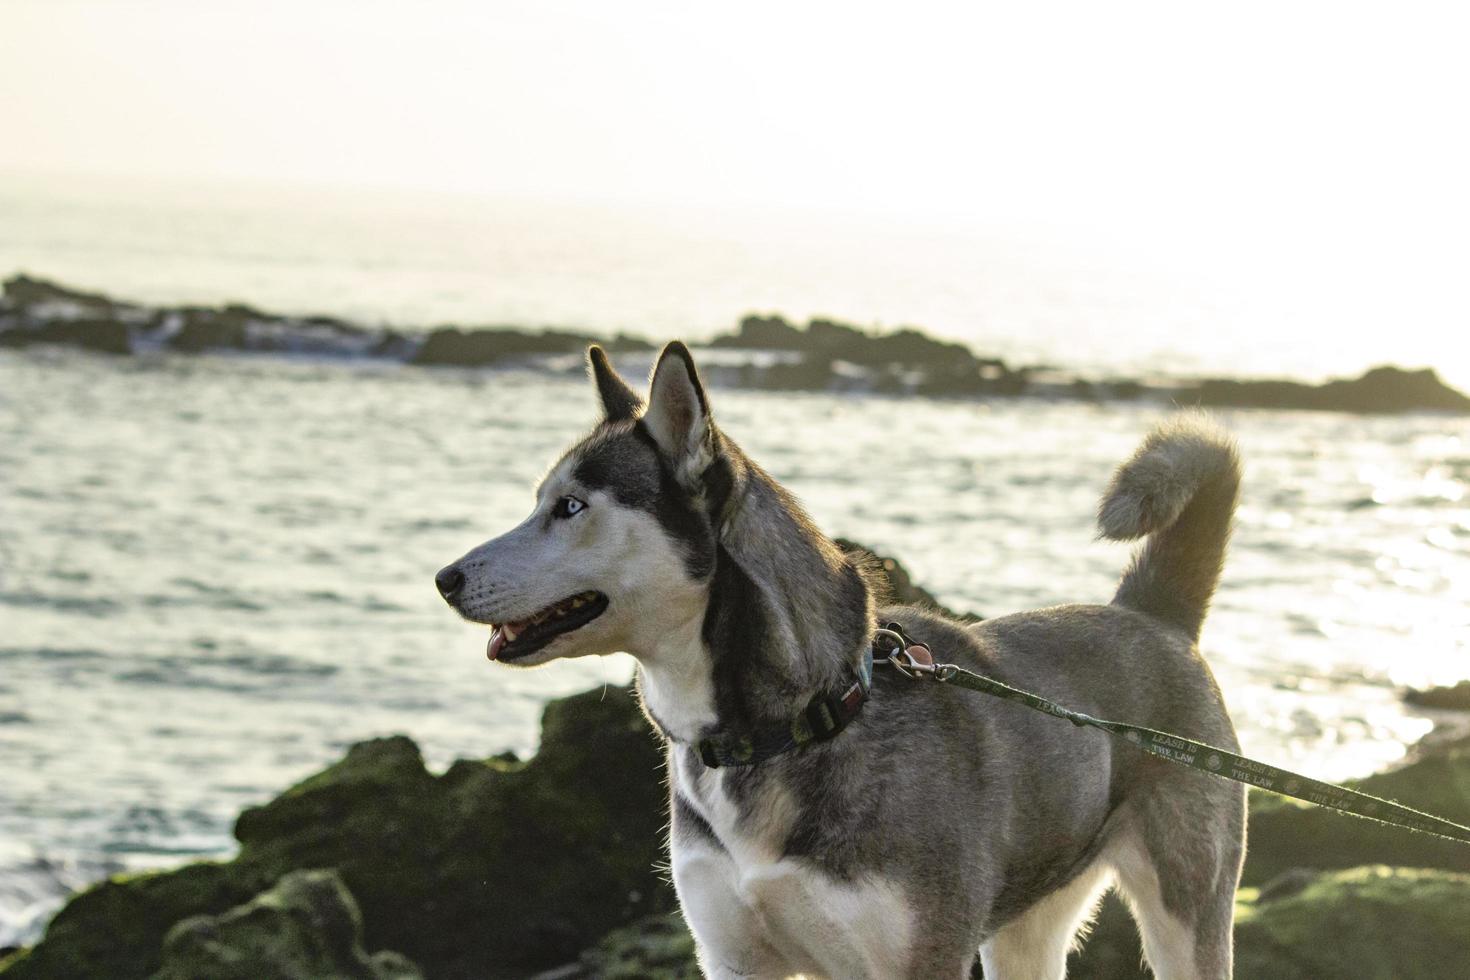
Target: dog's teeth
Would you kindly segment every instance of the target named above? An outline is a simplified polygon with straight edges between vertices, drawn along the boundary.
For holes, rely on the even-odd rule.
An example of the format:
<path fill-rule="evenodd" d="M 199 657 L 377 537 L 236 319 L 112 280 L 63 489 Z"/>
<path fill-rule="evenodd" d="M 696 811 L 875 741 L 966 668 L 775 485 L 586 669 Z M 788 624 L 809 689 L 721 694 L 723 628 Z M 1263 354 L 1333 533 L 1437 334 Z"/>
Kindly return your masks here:
<path fill-rule="evenodd" d="M 518 631 L 509 625 L 506 625 L 501 628 L 507 642 L 513 642 L 517 637 Z"/>

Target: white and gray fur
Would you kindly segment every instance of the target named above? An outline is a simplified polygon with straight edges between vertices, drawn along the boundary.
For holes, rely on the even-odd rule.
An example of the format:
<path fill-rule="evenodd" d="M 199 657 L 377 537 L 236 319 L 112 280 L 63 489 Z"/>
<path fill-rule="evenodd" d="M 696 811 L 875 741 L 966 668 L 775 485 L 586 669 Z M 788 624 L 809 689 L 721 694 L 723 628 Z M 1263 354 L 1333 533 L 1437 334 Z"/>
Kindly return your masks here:
<path fill-rule="evenodd" d="M 459 559 L 466 586 L 452 601 L 465 617 L 481 622 L 516 620 L 579 590 L 596 589 L 609 598 L 606 613 L 523 661 L 626 651 L 637 657 L 644 709 L 668 741 L 672 867 L 678 895 L 709 977 L 965 978 L 978 956 L 990 980 L 1039 980 L 1064 976 L 1066 956 L 1106 887 L 1118 884 L 1139 921 L 1148 963 L 1165 980 L 1229 977 L 1233 905 L 1244 848 L 1243 788 L 1163 762 L 1106 736 L 1009 703 L 881 673 L 868 704 L 842 734 L 748 768 L 707 769 L 689 745 L 714 729 L 752 729 L 789 723 L 816 693 L 845 688 L 878 620 L 896 620 L 947 660 L 1091 714 L 1173 732 L 1234 750 L 1237 738 L 1197 641 L 1230 533 L 1241 467 L 1231 441 L 1200 416 L 1184 416 L 1159 427 L 1116 475 L 1098 513 L 1102 533 L 1115 540 L 1146 538 L 1110 605 L 1061 606 L 965 625 L 915 607 L 880 607 L 873 577 L 812 524 L 795 499 L 716 427 L 692 358 L 682 344 L 670 344 L 656 364 L 646 407 L 594 347 L 589 356 L 606 418 L 550 470 L 527 522 Z M 553 520 L 549 509 L 565 494 L 589 505 L 572 519 Z"/>

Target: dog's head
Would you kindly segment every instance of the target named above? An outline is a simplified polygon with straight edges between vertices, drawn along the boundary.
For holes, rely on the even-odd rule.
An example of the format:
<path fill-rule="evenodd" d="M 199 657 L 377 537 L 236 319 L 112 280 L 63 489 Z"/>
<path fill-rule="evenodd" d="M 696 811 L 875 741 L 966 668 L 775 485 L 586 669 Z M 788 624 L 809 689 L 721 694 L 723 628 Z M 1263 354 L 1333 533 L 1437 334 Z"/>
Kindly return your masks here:
<path fill-rule="evenodd" d="M 698 630 L 714 565 L 717 516 L 730 494 L 734 473 L 710 414 L 707 397 L 691 355 L 681 342 L 664 349 L 654 368 L 647 404 L 617 375 L 600 347 L 589 348 L 590 369 L 605 415 L 594 431 L 562 456 L 539 485 L 532 513 L 519 526 L 477 547 L 438 573 L 435 584 L 447 602 L 467 620 L 493 626 L 487 653 L 492 660 L 529 667 L 559 658 L 641 650 L 679 631 Z"/>

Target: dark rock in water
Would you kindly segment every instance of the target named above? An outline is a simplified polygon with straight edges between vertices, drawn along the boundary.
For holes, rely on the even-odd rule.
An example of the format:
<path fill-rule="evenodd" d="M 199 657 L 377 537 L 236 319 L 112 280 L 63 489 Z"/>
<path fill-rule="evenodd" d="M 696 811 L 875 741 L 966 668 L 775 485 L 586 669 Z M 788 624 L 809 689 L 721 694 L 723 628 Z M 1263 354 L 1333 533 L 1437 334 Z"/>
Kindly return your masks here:
<path fill-rule="evenodd" d="M 1404 696 L 1404 700 L 1408 703 L 1428 708 L 1440 710 L 1470 711 L 1470 681 L 1461 681 L 1455 685 L 1447 687 L 1438 687 L 1421 690 L 1410 690 Z"/>
<path fill-rule="evenodd" d="M 293 872 L 281 878 L 274 887 L 245 904 L 216 916 L 198 916 L 183 920 L 170 930 L 164 942 L 162 965 L 152 980 L 263 980 L 316 977 L 338 980 L 421 980 L 422 974 L 408 959 L 387 950 L 370 956 L 363 947 L 362 920 L 353 898 L 335 872 L 306 870 Z"/>
<path fill-rule="evenodd" d="M 51 303 L 70 305 L 90 312 L 94 315 L 109 315 L 115 305 L 113 300 L 103 294 L 91 293 L 73 289 L 45 280 L 33 278 L 22 274 L 18 274 L 6 280 L 3 285 L 4 297 L 12 305 L 21 309 Z"/>
<path fill-rule="evenodd" d="M 658 347 L 649 340 L 623 332 L 619 332 L 610 339 L 600 343 L 610 353 L 634 353 L 654 351 Z M 587 343 L 598 342 L 589 337 Z"/>
<path fill-rule="evenodd" d="M 745 349 L 766 350 L 800 350 L 806 347 L 804 333 L 779 316 L 764 317 L 751 315 L 743 318 L 734 334 L 718 336 L 711 341 L 710 346 Z"/>
<path fill-rule="evenodd" d="M 103 353 L 127 355 L 132 353 L 132 341 L 128 326 L 120 321 L 104 318 L 50 320 L 35 326 L 22 326 L 0 331 L 0 347 L 21 347 L 35 345 L 56 345 L 76 347 Z"/>
<path fill-rule="evenodd" d="M 550 332 L 536 334 L 510 330 L 466 330 L 451 327 L 434 330 L 425 340 L 414 356 L 411 363 L 422 365 L 482 366 L 513 358 L 542 355 L 577 353 L 583 351 L 593 338 L 572 333 Z"/>
<path fill-rule="evenodd" d="M 913 366 L 930 366 L 941 365 L 952 368 L 979 364 L 973 353 L 962 344 L 937 340 L 911 328 L 904 328 L 892 333 L 868 338 L 866 345 L 855 350 L 859 362 L 873 365 L 894 364 Z"/>
<path fill-rule="evenodd" d="M 178 351 L 195 352 L 213 349 L 243 350 L 248 346 L 247 324 L 252 316 L 242 308 L 231 307 L 221 311 L 197 308 L 191 308 L 184 311 L 184 321 L 181 327 L 169 340 L 169 345 Z"/>
<path fill-rule="evenodd" d="M 796 391 L 821 391 L 829 389 L 837 378 L 832 359 L 819 355 L 805 354 L 794 361 L 783 361 L 761 367 L 751 365 L 742 371 L 744 384 L 769 390 Z"/>
<path fill-rule="evenodd" d="M 778 315 L 745 317 L 735 332 L 713 338 L 709 347 L 799 355 L 776 363 L 706 363 L 711 380 L 770 390 L 851 391 L 948 398 L 1044 397 L 1092 401 L 1150 399 L 1215 406 L 1362 412 L 1438 411 L 1470 413 L 1470 397 L 1444 384 L 1433 371 L 1378 367 L 1359 378 L 1312 385 L 1282 380 L 1207 380 L 1193 385 L 1129 379 L 1089 382 L 1052 368 L 1012 368 L 999 359 L 978 357 L 964 344 L 941 340 L 909 327 L 882 334 L 820 317 L 799 328 Z M 218 309 L 142 307 L 18 274 L 7 281 L 0 309 L 0 347 L 60 344 L 116 353 L 165 345 L 176 351 L 238 350 L 394 359 L 420 365 L 479 367 L 579 354 L 598 339 L 576 331 L 441 327 L 425 335 L 362 327 L 330 316 L 280 317 L 237 302 Z M 621 333 L 601 342 L 611 353 L 648 352 L 655 348 L 647 340 Z"/>
<path fill-rule="evenodd" d="M 844 538 L 836 538 L 835 543 L 845 552 L 866 556 L 870 561 L 871 567 L 880 572 L 889 591 L 889 595 L 879 597 L 880 602 L 922 606 L 936 610 L 949 617 L 961 620 L 975 622 L 984 618 L 978 614 L 957 612 L 943 605 L 932 593 L 915 583 L 905 566 L 896 559 L 882 556 L 861 544 Z"/>
<path fill-rule="evenodd" d="M 1407 370 L 1391 366 L 1380 366 L 1370 370 L 1358 379 L 1332 381 L 1322 387 L 1324 400 L 1331 406 L 1341 410 L 1367 412 L 1392 412 L 1422 410 L 1440 410 L 1458 412 L 1470 411 L 1470 397 L 1446 385 L 1433 369 Z"/>
<path fill-rule="evenodd" d="M 1134 401 L 1142 397 L 1145 392 L 1145 386 L 1136 379 L 1113 379 L 1102 383 L 1102 387 L 1112 399 Z"/>
<path fill-rule="evenodd" d="M 805 329 L 798 329 L 779 316 L 748 316 L 742 320 L 736 333 L 716 337 L 710 343 L 711 347 L 782 351 L 801 351 L 827 362 L 841 360 L 867 368 L 942 366 L 946 371 L 974 373 L 977 359 L 964 345 L 937 340 L 911 328 L 904 328 L 888 334 L 871 334 L 851 325 L 820 318 L 812 319 Z"/>
<path fill-rule="evenodd" d="M 1470 397 L 1446 385 L 1432 369 L 1412 370 L 1385 366 L 1373 368 L 1357 379 L 1333 381 L 1317 386 L 1288 381 L 1206 380 L 1196 390 L 1180 392 L 1181 399 L 1215 407 L 1253 407 L 1341 411 L 1367 413 L 1433 410 L 1462 413 L 1470 411 Z"/>
<path fill-rule="evenodd" d="M 845 357 L 858 363 L 868 363 L 866 351 L 872 339 L 856 327 L 830 320 L 818 318 L 810 320 L 804 333 L 805 349 L 827 352 Z"/>

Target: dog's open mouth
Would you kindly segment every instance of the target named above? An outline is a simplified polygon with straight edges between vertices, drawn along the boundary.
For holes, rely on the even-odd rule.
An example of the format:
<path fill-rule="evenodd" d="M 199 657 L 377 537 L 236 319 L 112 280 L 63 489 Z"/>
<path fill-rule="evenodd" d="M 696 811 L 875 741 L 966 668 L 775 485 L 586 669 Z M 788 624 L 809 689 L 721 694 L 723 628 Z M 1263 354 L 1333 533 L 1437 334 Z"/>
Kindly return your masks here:
<path fill-rule="evenodd" d="M 543 648 L 557 637 L 578 629 L 600 616 L 608 607 L 608 598 L 600 592 L 588 591 L 571 596 L 545 608 L 527 619 L 495 626 L 487 647 L 487 655 L 490 660 L 508 661 L 527 656 Z"/>

